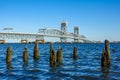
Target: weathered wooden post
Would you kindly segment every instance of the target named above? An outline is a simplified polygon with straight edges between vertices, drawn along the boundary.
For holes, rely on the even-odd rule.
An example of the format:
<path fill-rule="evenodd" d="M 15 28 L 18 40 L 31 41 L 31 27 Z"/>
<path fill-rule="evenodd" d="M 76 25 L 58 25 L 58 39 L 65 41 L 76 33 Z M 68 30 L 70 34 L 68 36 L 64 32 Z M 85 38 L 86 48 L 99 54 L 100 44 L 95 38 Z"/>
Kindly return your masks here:
<path fill-rule="evenodd" d="M 57 61 L 58 65 L 62 65 L 62 56 L 63 58 L 62 52 L 62 48 L 60 48 L 57 53 Z"/>
<path fill-rule="evenodd" d="M 12 61 L 12 48 L 10 46 L 8 47 L 6 53 L 7 51 L 6 60 L 7 63 Z"/>
<path fill-rule="evenodd" d="M 52 52 L 50 54 L 50 67 L 52 67 L 56 66 L 56 53 L 53 49 Z"/>
<path fill-rule="evenodd" d="M 110 53 L 110 44 L 108 40 L 105 40 L 105 50 L 102 54 L 101 63 L 101 67 L 105 67 L 109 68 L 111 64 Z"/>
<path fill-rule="evenodd" d="M 24 52 L 23 53 L 23 61 L 27 62 L 28 60 L 28 47 L 26 47 Z"/>
<path fill-rule="evenodd" d="M 78 51 L 77 47 L 74 47 L 73 52 L 73 57 L 75 60 L 78 59 Z"/>
<path fill-rule="evenodd" d="M 34 59 L 37 60 L 38 60 L 40 55 L 38 45 L 39 44 L 35 43 L 34 52 Z"/>

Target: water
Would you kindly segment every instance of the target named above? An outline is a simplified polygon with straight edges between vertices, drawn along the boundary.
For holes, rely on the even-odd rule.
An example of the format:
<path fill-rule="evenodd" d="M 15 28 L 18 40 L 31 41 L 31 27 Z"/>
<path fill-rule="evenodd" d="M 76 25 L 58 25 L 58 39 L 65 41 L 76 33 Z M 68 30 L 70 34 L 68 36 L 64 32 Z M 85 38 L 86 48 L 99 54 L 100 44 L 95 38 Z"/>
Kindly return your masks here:
<path fill-rule="evenodd" d="M 73 79 L 80 80 L 120 80 L 120 44 L 112 44 L 110 45 L 111 51 L 111 64 L 112 64 L 110 68 L 106 70 L 101 68 L 101 53 L 103 52 L 104 48 L 104 44 L 54 44 L 54 49 L 57 51 L 59 47 L 59 46 L 63 48 L 63 65 L 61 66 L 53 67 L 53 68 L 49 66 L 49 46 L 51 45 L 47 44 L 39 44 L 40 55 L 40 59 L 38 61 L 34 61 L 33 58 L 33 52 L 34 44 L 0 44 L 0 80 L 42 80 L 57 80 L 55 79 L 62 80 L 75 80 Z M 8 46 L 12 46 L 13 52 L 13 59 L 11 65 L 7 65 L 6 62 L 6 50 Z M 22 58 L 24 49 L 27 45 L 28 46 L 29 52 L 29 59 L 28 63 L 24 63 Z M 78 52 L 79 56 L 78 60 L 74 60 L 72 57 L 73 49 L 74 46 L 78 47 Z"/>

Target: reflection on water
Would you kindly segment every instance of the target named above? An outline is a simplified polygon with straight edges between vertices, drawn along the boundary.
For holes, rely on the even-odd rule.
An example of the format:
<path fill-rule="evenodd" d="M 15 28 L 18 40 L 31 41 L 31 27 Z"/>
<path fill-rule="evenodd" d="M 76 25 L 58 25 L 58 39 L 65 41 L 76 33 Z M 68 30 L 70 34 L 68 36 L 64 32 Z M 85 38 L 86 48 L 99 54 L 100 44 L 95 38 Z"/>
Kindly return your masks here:
<path fill-rule="evenodd" d="M 8 69 L 12 69 L 13 67 L 12 66 L 12 62 L 6 62 L 7 68 Z"/>
<path fill-rule="evenodd" d="M 27 68 L 29 66 L 28 61 L 24 61 L 23 65 L 23 69 Z"/>
<path fill-rule="evenodd" d="M 58 79 L 59 80 L 66 79 L 70 79 L 70 80 L 74 79 L 79 80 L 113 80 L 111 79 L 119 80 L 120 78 L 120 44 L 111 44 L 111 66 L 108 70 L 108 68 L 101 68 L 101 55 L 104 49 L 104 44 L 54 44 L 54 47 L 55 51 L 58 51 L 59 47 L 62 47 L 63 51 L 63 65 L 54 67 L 50 67 L 49 63 L 50 49 L 49 50 L 50 45 L 48 44 L 39 44 L 40 56 L 39 60 L 35 61 L 33 58 L 33 54 L 34 44 L 0 44 L 0 79 L 17 80 L 15 79 L 26 80 L 35 80 L 46 79 L 50 80 L 50 79 L 54 80 Z M 13 52 L 13 57 L 12 62 L 8 63 L 6 63 L 6 50 L 8 46 L 12 46 Z M 23 61 L 23 53 L 24 49 L 27 45 L 28 47 L 28 52 L 29 58 L 28 56 L 28 61 L 26 62 Z M 75 45 L 78 49 L 78 58 L 79 59 L 75 60 L 72 58 L 73 48 Z"/>
<path fill-rule="evenodd" d="M 101 71 L 102 73 L 101 78 L 106 79 L 104 80 L 109 80 L 109 77 L 108 76 L 110 72 L 108 68 L 102 68 Z"/>

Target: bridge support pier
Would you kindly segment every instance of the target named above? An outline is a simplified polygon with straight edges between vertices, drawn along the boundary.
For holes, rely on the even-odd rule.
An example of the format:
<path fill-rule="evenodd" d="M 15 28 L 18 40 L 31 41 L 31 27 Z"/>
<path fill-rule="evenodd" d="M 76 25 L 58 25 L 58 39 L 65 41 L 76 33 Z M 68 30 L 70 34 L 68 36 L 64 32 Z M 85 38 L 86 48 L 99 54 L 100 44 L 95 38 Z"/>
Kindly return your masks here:
<path fill-rule="evenodd" d="M 22 38 L 21 43 L 28 43 L 28 40 L 27 39 L 23 40 Z"/>
<path fill-rule="evenodd" d="M 44 39 L 42 40 L 35 39 L 37 40 L 34 42 L 38 44 L 39 43 L 45 43 L 45 40 Z"/>
<path fill-rule="evenodd" d="M 79 40 L 78 39 L 74 39 L 74 42 L 79 42 Z"/>
<path fill-rule="evenodd" d="M 6 40 L 0 40 L 1 45 L 2 44 L 6 43 Z"/>
<path fill-rule="evenodd" d="M 62 42 L 67 42 L 67 38 L 65 38 L 61 37 L 60 40 Z"/>

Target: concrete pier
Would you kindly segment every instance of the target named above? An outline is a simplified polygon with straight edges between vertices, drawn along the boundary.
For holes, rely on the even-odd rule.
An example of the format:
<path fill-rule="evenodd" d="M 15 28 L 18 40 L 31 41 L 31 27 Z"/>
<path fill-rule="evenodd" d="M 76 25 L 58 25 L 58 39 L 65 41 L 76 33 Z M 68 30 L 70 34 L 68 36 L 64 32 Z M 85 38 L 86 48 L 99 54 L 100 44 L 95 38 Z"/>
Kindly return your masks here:
<path fill-rule="evenodd" d="M 41 40 L 36 39 L 35 43 L 39 44 L 40 43 L 45 43 L 45 39 Z"/>
<path fill-rule="evenodd" d="M 24 41 L 22 38 L 21 43 L 28 43 L 28 39 L 24 39 Z"/>
<path fill-rule="evenodd" d="M 2 44 L 6 43 L 6 40 L 0 40 L 0 44 Z"/>

